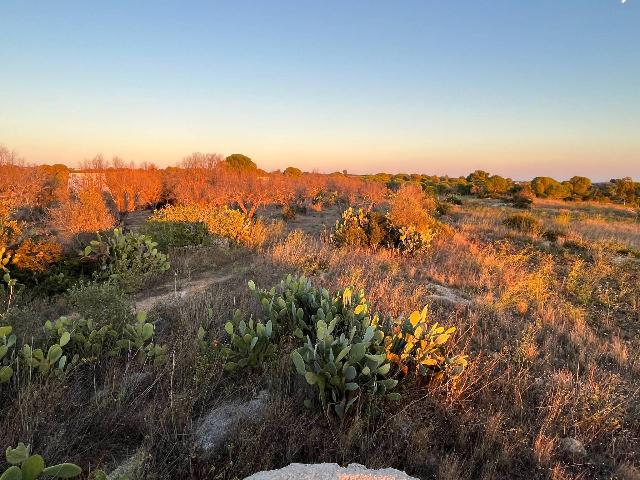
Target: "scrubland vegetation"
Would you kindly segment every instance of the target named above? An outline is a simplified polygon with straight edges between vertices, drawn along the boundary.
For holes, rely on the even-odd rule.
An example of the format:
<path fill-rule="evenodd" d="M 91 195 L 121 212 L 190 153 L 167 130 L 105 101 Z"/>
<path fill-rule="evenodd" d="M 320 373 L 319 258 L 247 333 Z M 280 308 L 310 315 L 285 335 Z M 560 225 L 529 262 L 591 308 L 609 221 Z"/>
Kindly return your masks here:
<path fill-rule="evenodd" d="M 282 172 L 263 173 L 248 157 L 193 154 L 175 168 L 137 167 L 96 157 L 80 173 L 61 166 L 27 167 L 5 148 L 0 161 L 0 447 L 9 448 L 0 469 L 7 480 L 43 476 L 107 478 L 238 478 L 291 463 L 358 462 L 374 468 L 392 466 L 421 478 L 634 479 L 640 477 L 640 262 L 639 185 L 625 178 L 597 186 L 580 176 L 563 183 L 541 177 L 522 185 L 481 171 L 459 179 L 421 175 L 322 175 L 289 168 Z M 200 441 L 202 418 L 220 405 L 238 405 L 261 395 L 268 398 L 258 413 L 234 422 L 223 442 L 205 452 Z"/>

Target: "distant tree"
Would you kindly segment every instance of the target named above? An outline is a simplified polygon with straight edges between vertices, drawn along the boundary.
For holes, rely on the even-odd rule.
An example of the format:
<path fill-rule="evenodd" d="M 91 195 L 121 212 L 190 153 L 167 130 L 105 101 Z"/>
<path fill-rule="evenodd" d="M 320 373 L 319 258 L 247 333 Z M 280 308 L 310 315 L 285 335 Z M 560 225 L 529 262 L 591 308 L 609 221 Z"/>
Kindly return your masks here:
<path fill-rule="evenodd" d="M 298 168 L 290 166 L 285 169 L 283 173 L 286 175 L 294 177 L 298 177 L 302 175 L 302 171 Z"/>
<path fill-rule="evenodd" d="M 507 193 L 512 186 L 512 182 L 511 179 L 506 179 L 498 175 L 493 175 L 485 180 L 484 185 L 487 194 L 494 196 L 498 196 Z"/>
<path fill-rule="evenodd" d="M 591 195 L 591 191 L 592 183 L 590 179 L 585 177 L 579 176 L 574 176 L 568 181 L 571 187 L 572 193 L 574 197 L 578 197 L 584 199 Z"/>
<path fill-rule="evenodd" d="M 257 165 L 253 162 L 251 158 L 242 154 L 235 153 L 226 157 L 225 162 L 226 166 L 230 169 L 236 171 L 249 171 L 257 169 Z"/>
<path fill-rule="evenodd" d="M 614 201 L 625 204 L 631 204 L 635 203 L 636 199 L 636 185 L 630 177 L 625 177 L 621 179 L 612 179 L 611 182 L 612 184 L 611 195 Z"/>
<path fill-rule="evenodd" d="M 548 177 L 535 177 L 531 183 L 531 187 L 536 196 L 544 198 L 562 199 L 572 196 L 571 185 L 563 184 L 552 178 Z"/>

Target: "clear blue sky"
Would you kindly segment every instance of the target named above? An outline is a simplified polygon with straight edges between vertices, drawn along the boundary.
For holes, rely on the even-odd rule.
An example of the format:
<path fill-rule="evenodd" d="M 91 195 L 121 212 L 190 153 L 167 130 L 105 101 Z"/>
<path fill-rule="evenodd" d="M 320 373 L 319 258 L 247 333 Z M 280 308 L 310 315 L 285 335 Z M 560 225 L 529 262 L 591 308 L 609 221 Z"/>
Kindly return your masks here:
<path fill-rule="evenodd" d="M 106 1 L 0 1 L 0 142 L 22 154 L 28 161 L 75 163 L 101 152 L 107 156 L 117 154 L 128 160 L 173 164 L 192 151 L 242 152 L 269 170 L 295 164 L 305 169 L 465 174 L 477 167 L 521 179 L 543 173 L 561 178 L 583 173 L 599 180 L 624 175 L 640 177 L 640 0 L 557 0 L 285 1 L 172 2 Z"/>

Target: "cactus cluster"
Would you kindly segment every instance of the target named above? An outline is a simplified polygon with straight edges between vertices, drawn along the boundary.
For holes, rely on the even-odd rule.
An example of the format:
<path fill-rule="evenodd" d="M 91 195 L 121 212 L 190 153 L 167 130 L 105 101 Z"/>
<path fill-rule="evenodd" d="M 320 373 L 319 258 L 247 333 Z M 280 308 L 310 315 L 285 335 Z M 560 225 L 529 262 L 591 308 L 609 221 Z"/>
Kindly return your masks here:
<path fill-rule="evenodd" d="M 42 348 L 24 344 L 21 350 L 21 359 L 28 368 L 43 376 L 52 374 L 61 379 L 70 369 L 82 364 L 94 364 L 107 357 L 115 357 L 126 351 L 143 364 L 150 362 L 155 366 L 162 366 L 166 361 L 167 347 L 153 342 L 154 325 L 146 321 L 146 312 L 140 312 L 133 323 L 126 324 L 119 330 L 110 325 L 97 327 L 92 320 L 77 316 L 63 316 L 54 321 L 46 321 L 44 329 L 49 339 Z M 10 335 L 12 327 L 0 327 L 0 362 L 5 357 L 9 347 L 15 344 L 15 335 Z M 8 381 L 13 373 L 11 364 L 6 365 L 0 364 L 0 383 Z"/>
<path fill-rule="evenodd" d="M 341 419 L 365 392 L 376 394 L 387 394 L 394 398 L 398 396 L 388 393 L 398 384 L 396 379 L 387 378 L 391 366 L 387 361 L 383 343 L 385 335 L 378 325 L 378 317 L 366 317 L 360 324 L 350 323 L 345 316 L 337 315 L 328 322 L 324 320 L 317 320 L 314 338 L 308 337 L 305 344 L 292 352 L 291 356 L 297 372 L 304 377 L 309 384 L 317 387 L 318 397 L 323 407 L 330 406 Z"/>
<path fill-rule="evenodd" d="M 62 478 L 65 479 L 78 477 L 83 472 L 77 465 L 69 463 L 64 463 L 46 467 L 43 457 L 39 455 L 31 455 L 30 446 L 20 442 L 16 448 L 7 447 L 5 455 L 6 461 L 11 466 L 0 475 L 0 480 L 35 480 L 39 478 L 46 477 Z"/>
<path fill-rule="evenodd" d="M 424 379 L 449 379 L 458 377 L 464 370 L 467 364 L 467 359 L 466 355 L 447 356 L 445 345 L 455 331 L 455 327 L 445 328 L 436 322 L 429 325 L 427 319 L 428 309 L 426 305 L 421 311 L 415 311 L 406 319 L 401 318 L 393 328 L 393 334 L 385 338 L 385 347 L 389 361 L 396 365 L 403 376 L 413 373 Z"/>
<path fill-rule="evenodd" d="M 149 236 L 131 232 L 125 233 L 120 229 L 116 228 L 110 237 L 103 238 L 98 234 L 97 239 L 90 242 L 81 253 L 84 259 L 94 262 L 97 266 L 96 279 L 116 281 L 126 292 L 135 292 L 151 276 L 168 270 L 170 266 L 167 255 L 157 250 L 157 243 Z"/>
<path fill-rule="evenodd" d="M 66 341 L 65 350 L 72 358 L 71 362 L 74 366 L 77 362 L 87 363 L 93 363 L 105 356 L 115 356 L 120 352 L 116 345 L 118 333 L 110 324 L 97 328 L 93 320 L 77 316 L 63 316 L 54 321 L 45 322 L 45 332 L 51 337 L 58 342 Z"/>
<path fill-rule="evenodd" d="M 258 320 L 249 319 L 247 323 L 242 317 L 241 310 L 236 310 L 233 322 L 227 322 L 225 326 L 225 330 L 230 336 L 230 345 L 221 345 L 218 347 L 226 360 L 225 369 L 231 371 L 248 367 L 259 367 L 275 353 L 275 345 L 273 342 L 274 335 L 273 324 L 270 319 L 265 323 Z"/>
<path fill-rule="evenodd" d="M 315 387 L 320 405 L 343 418 L 362 397 L 373 395 L 382 395 L 390 399 L 400 399 L 400 394 L 394 391 L 400 379 L 414 372 L 420 379 L 445 378 L 450 379 L 459 376 L 467 365 L 467 359 L 465 355 L 448 356 L 445 345 L 456 329 L 427 323 L 427 309 L 413 313 L 406 319 L 381 318 L 373 313 L 363 291 L 348 287 L 331 294 L 325 289 L 313 287 L 307 278 L 288 275 L 278 286 L 268 290 L 258 289 L 252 280 L 248 286 L 260 301 L 268 323 L 251 320 L 245 323 L 240 312 L 236 312 L 234 322 L 227 322 L 225 329 L 231 338 L 230 344 L 219 346 L 226 356 L 228 370 L 261 366 L 274 352 L 275 346 L 283 339 L 297 347 L 290 353 L 296 372 L 305 377 L 307 383 Z M 205 332 L 201 328 L 197 338 L 202 350 Z"/>
<path fill-rule="evenodd" d="M 0 326 L 0 384 L 8 382 L 13 375 L 13 370 L 12 366 L 13 360 L 13 355 L 10 354 L 16 342 L 16 335 L 12 333 L 12 326 Z"/>
<path fill-rule="evenodd" d="M 117 343 L 120 348 L 128 350 L 134 354 L 142 364 L 148 361 L 152 361 L 154 366 L 160 366 L 166 363 L 167 351 L 167 347 L 164 345 L 157 344 L 152 341 L 155 329 L 153 324 L 146 321 L 147 317 L 146 312 L 142 311 L 137 314 L 135 322 L 125 326 L 122 337 Z"/>
<path fill-rule="evenodd" d="M 249 288 L 258 298 L 268 319 L 272 322 L 276 331 L 280 335 L 292 334 L 300 339 L 313 331 L 313 323 L 311 318 L 323 304 L 330 302 L 330 296 L 328 290 L 314 288 L 311 283 L 305 276 L 297 277 L 289 275 L 280 282 L 278 288 L 274 287 L 269 291 L 256 288 L 253 281 L 249 281 Z"/>

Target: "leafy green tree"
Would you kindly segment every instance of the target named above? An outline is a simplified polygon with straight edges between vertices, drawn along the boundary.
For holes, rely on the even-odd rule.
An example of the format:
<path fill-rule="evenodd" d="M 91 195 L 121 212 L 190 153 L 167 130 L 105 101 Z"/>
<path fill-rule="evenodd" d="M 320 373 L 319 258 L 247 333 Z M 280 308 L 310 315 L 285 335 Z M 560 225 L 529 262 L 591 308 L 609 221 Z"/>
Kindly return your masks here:
<path fill-rule="evenodd" d="M 302 175 L 302 171 L 298 168 L 290 166 L 285 169 L 283 173 L 286 175 L 294 177 L 298 177 Z"/>
<path fill-rule="evenodd" d="M 569 181 L 572 191 L 573 197 L 579 197 L 584 199 L 590 196 L 591 192 L 592 183 L 590 179 L 585 177 L 579 176 L 573 176 Z"/>
<path fill-rule="evenodd" d="M 239 171 L 246 171 L 257 170 L 257 165 L 253 162 L 251 158 L 242 154 L 235 153 L 226 157 L 225 162 L 226 166 L 232 170 Z"/>

